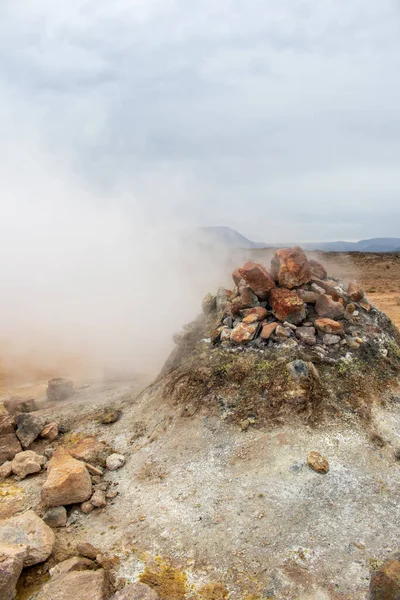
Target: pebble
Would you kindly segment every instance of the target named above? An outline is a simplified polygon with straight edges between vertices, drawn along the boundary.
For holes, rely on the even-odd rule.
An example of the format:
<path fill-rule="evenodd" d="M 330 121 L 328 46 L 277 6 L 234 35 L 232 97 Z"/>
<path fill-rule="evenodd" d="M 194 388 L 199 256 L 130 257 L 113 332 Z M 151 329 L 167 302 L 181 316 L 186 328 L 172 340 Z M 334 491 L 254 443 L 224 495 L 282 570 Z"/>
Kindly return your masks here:
<path fill-rule="evenodd" d="M 313 451 L 308 454 L 307 460 L 308 466 L 313 470 L 319 473 L 326 474 L 329 470 L 329 464 L 326 458 L 322 456 L 319 452 Z"/>
<path fill-rule="evenodd" d="M 108 469 L 112 471 L 121 468 L 125 463 L 125 458 L 124 456 L 120 454 L 114 453 L 107 457 L 106 461 L 106 465 Z"/>

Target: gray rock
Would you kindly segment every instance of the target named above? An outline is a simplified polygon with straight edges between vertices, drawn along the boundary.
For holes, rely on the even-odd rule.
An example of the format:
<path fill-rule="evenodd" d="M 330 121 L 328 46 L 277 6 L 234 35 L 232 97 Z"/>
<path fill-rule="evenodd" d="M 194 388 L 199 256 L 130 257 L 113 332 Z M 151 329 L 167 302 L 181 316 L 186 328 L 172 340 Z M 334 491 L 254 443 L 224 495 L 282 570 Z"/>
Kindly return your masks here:
<path fill-rule="evenodd" d="M 46 424 L 45 418 L 36 414 L 32 413 L 28 413 L 26 414 L 19 414 L 17 418 L 17 429 L 16 434 L 21 444 L 24 449 L 28 448 L 33 441 L 38 437 L 44 428 Z"/>
<path fill-rule="evenodd" d="M 18 397 L 11 397 L 11 398 L 3 402 L 5 408 L 10 414 L 21 413 L 28 413 L 33 412 L 38 410 L 37 406 L 34 399 L 26 399 Z"/>
<path fill-rule="evenodd" d="M 323 343 L 328 346 L 334 345 L 340 343 L 341 339 L 341 337 L 337 335 L 331 334 L 325 334 L 322 339 Z"/>
<path fill-rule="evenodd" d="M 22 448 L 20 443 L 18 439 L 14 433 L 10 433 L 2 436 L 0 436 L 0 465 L 7 461 L 13 460 L 13 459 L 17 453 L 21 452 Z"/>
<path fill-rule="evenodd" d="M 0 544 L 8 545 L 18 547 L 22 545 L 25 549 L 23 560 L 24 567 L 31 566 L 45 561 L 51 553 L 53 549 L 55 538 L 53 531 L 49 528 L 43 520 L 35 514 L 33 510 L 29 510 L 22 514 L 0 521 Z"/>
<path fill-rule="evenodd" d="M 296 331 L 296 337 L 302 342 L 308 345 L 315 345 L 316 343 L 316 331 L 314 327 L 299 327 Z"/>
<path fill-rule="evenodd" d="M 55 378 L 48 381 L 47 394 L 47 398 L 51 401 L 61 401 L 66 399 L 70 397 L 74 393 L 73 382 L 66 378 Z"/>
<path fill-rule="evenodd" d="M 1 600 L 12 600 L 15 598 L 16 590 L 16 585 L 23 568 L 23 560 L 26 550 L 24 546 L 11 546 L 0 544 L 0 596 Z"/>
<path fill-rule="evenodd" d="M 152 589 L 148 586 L 144 584 L 138 583 L 134 583 L 124 587 L 123 589 L 112 596 L 110 600 L 158 600 L 159 598 L 158 594 Z"/>
<path fill-rule="evenodd" d="M 54 528 L 61 527 L 65 527 L 67 523 L 67 512 L 65 506 L 60 506 L 49 509 L 43 517 L 44 522 L 50 527 Z"/>
<path fill-rule="evenodd" d="M 274 334 L 277 338 L 281 339 L 285 339 L 289 338 L 291 334 L 289 329 L 281 325 L 278 325 L 275 330 Z"/>
<path fill-rule="evenodd" d="M 125 463 L 125 458 L 124 456 L 120 454 L 115 453 L 106 458 L 106 465 L 109 470 L 116 470 L 123 466 Z"/>

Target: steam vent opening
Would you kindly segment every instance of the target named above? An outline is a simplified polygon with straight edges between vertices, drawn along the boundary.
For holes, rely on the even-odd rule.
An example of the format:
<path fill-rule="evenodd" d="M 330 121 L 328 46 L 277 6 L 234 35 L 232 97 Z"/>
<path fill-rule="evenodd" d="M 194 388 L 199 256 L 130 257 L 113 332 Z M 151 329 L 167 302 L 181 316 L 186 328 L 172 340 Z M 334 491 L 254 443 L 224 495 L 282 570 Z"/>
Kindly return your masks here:
<path fill-rule="evenodd" d="M 309 260 L 300 247 L 277 249 L 268 267 L 254 262 L 247 262 L 232 272 L 233 289 L 219 288 L 215 294 L 207 294 L 202 303 L 202 313 L 175 338 L 176 346 L 157 380 L 162 383 L 164 396 L 180 406 L 182 411 L 194 414 L 199 411 L 216 412 L 229 422 L 236 422 L 242 426 L 286 423 L 296 418 L 315 425 L 329 417 L 369 421 L 372 405 L 383 401 L 400 371 L 400 334 L 389 318 L 370 304 L 361 287 L 355 280 L 347 284 L 329 276 L 324 267 L 315 260 Z"/>

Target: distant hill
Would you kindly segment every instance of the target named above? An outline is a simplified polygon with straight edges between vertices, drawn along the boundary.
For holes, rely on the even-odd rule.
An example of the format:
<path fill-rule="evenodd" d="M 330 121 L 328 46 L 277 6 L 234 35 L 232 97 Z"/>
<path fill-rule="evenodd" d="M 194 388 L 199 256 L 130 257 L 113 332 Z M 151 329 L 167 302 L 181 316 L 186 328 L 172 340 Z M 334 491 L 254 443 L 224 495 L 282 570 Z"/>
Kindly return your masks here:
<path fill-rule="evenodd" d="M 213 227 L 201 227 L 197 229 L 198 238 L 201 242 L 222 245 L 226 247 L 252 249 L 260 248 L 283 247 L 298 245 L 307 250 L 317 250 L 329 252 L 400 252 L 400 238 L 375 238 L 364 240 L 357 242 L 339 241 L 306 243 L 297 242 L 277 243 L 273 244 L 261 242 L 253 242 L 234 229 L 222 226 L 217 226 Z"/>

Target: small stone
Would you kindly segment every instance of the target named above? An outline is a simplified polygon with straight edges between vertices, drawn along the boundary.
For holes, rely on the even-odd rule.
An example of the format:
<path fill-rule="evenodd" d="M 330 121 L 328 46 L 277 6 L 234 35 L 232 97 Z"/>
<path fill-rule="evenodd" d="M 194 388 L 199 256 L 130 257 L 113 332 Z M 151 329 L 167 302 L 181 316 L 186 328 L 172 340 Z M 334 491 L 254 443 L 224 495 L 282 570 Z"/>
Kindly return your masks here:
<path fill-rule="evenodd" d="M 74 394 L 73 382 L 66 378 L 55 378 L 48 381 L 47 394 L 47 398 L 51 401 L 62 401 L 67 399 Z"/>
<path fill-rule="evenodd" d="M 89 501 L 85 501 L 87 502 L 82 503 L 80 507 L 82 513 L 87 514 L 91 513 L 94 509 L 94 506 Z"/>
<path fill-rule="evenodd" d="M 250 310 L 254 310 L 259 309 L 257 313 L 256 312 L 248 314 L 249 315 L 244 316 L 243 321 L 244 323 L 249 324 L 255 323 L 259 321 L 261 321 L 266 318 L 267 314 L 267 310 L 265 308 L 261 307 L 257 307 L 254 309 L 247 309 Z M 241 311 L 244 312 L 246 311 Z"/>
<path fill-rule="evenodd" d="M 93 560 L 95 560 L 97 556 L 101 553 L 100 550 L 91 544 L 87 542 L 78 542 L 76 546 L 76 550 L 79 555 L 87 558 Z"/>
<path fill-rule="evenodd" d="M 239 272 L 246 283 L 252 290 L 260 300 L 267 300 L 269 293 L 276 285 L 264 267 L 258 263 L 252 262 L 246 262 L 243 267 L 239 269 Z"/>
<path fill-rule="evenodd" d="M 0 437 L 0 465 L 7 461 L 13 460 L 13 459 L 17 453 L 21 452 L 22 448 L 20 443 L 18 439 L 15 434 L 11 433 Z"/>
<path fill-rule="evenodd" d="M 247 419 L 245 419 L 240 422 L 240 426 L 242 431 L 246 431 L 249 428 L 250 424 L 249 420 Z"/>
<path fill-rule="evenodd" d="M 283 322 L 287 321 L 297 325 L 306 319 L 306 310 L 304 302 L 299 297 L 296 293 L 287 289 L 275 288 L 270 292 L 270 301 L 273 313 L 278 320 Z"/>
<path fill-rule="evenodd" d="M 296 331 L 297 327 L 297 326 L 292 323 L 285 321 L 283 324 L 284 327 L 287 328 L 291 329 L 292 331 Z"/>
<path fill-rule="evenodd" d="M 59 563 L 54 567 L 49 570 L 50 576 L 54 578 L 62 574 L 78 571 L 83 571 L 93 569 L 95 565 L 93 561 L 87 558 L 80 556 L 78 557 L 72 557 L 65 560 Z"/>
<path fill-rule="evenodd" d="M 89 463 L 85 462 L 84 464 L 91 475 L 100 477 L 103 473 L 104 471 L 102 467 L 96 467 L 92 465 Z"/>
<path fill-rule="evenodd" d="M 19 578 L 23 568 L 23 560 L 26 550 L 24 546 L 13 546 L 2 544 L 0 544 L 0 596 L 1 600 L 13 600 L 16 596 L 16 584 Z"/>
<path fill-rule="evenodd" d="M 315 327 L 320 331 L 324 333 L 340 335 L 344 335 L 344 329 L 342 323 L 339 322 L 332 319 L 326 318 L 319 318 L 315 320 Z"/>
<path fill-rule="evenodd" d="M 59 434 L 58 424 L 56 422 L 52 422 L 48 424 L 44 427 L 44 428 L 40 434 L 40 437 L 46 439 L 50 442 L 54 441 L 58 436 Z"/>
<path fill-rule="evenodd" d="M 96 508 L 103 508 L 107 505 L 107 501 L 104 492 L 100 490 L 96 490 L 90 499 L 91 504 Z"/>
<path fill-rule="evenodd" d="M 363 342 L 362 338 L 358 337 L 356 337 L 355 340 L 355 342 L 359 344 L 360 346 Z"/>
<path fill-rule="evenodd" d="M 61 527 L 66 527 L 67 523 L 67 512 L 64 506 L 59 506 L 50 509 L 46 512 L 43 518 L 44 522 L 50 527 L 54 528 Z"/>
<path fill-rule="evenodd" d="M 308 363 L 302 360 L 295 360 L 287 364 L 287 368 L 291 376 L 295 379 L 301 379 L 309 377 L 309 372 Z"/>
<path fill-rule="evenodd" d="M 251 288 L 247 285 L 243 283 L 239 285 L 239 296 L 232 301 L 232 308 L 233 314 L 237 314 L 242 310 L 247 308 L 251 308 L 256 307 L 261 305 L 256 295 Z"/>
<path fill-rule="evenodd" d="M 258 324 L 248 324 L 241 322 L 231 331 L 230 338 L 232 342 L 239 343 L 244 343 L 248 342 L 252 340 L 258 328 Z"/>
<path fill-rule="evenodd" d="M 103 481 L 105 482 L 98 483 L 98 484 L 94 486 L 94 490 L 100 490 L 104 492 L 109 488 L 110 484 L 110 482 L 108 481 Z"/>
<path fill-rule="evenodd" d="M 296 337 L 302 342 L 308 345 L 315 345 L 316 343 L 316 331 L 314 327 L 304 327 L 306 326 L 297 328 L 296 333 Z"/>
<path fill-rule="evenodd" d="M 364 296 L 364 291 L 361 286 L 358 282 L 353 280 L 349 283 L 348 290 L 348 294 L 350 297 L 354 302 L 358 302 L 362 300 Z"/>
<path fill-rule="evenodd" d="M 319 317 L 326 317 L 332 319 L 340 318 L 344 316 L 344 309 L 343 305 L 339 302 L 334 301 L 332 297 L 325 294 L 321 294 L 318 299 L 315 306 L 316 311 Z"/>
<path fill-rule="evenodd" d="M 298 246 L 296 247 L 279 249 L 275 253 L 271 263 L 271 277 L 276 281 L 284 288 L 291 289 L 310 282 L 311 278 L 311 270 L 306 256 L 303 250 Z"/>
<path fill-rule="evenodd" d="M 159 596 L 153 589 L 146 585 L 141 583 L 134 583 L 125 586 L 124 588 L 112 596 L 110 600 L 159 600 Z M 216 598 L 217 596 L 211 596 Z M 218 598 L 220 598 L 219 594 Z"/>
<path fill-rule="evenodd" d="M 9 434 L 13 434 L 15 433 L 16 423 L 16 419 L 14 415 L 4 415 L 0 416 L 0 436 L 3 436 Z"/>
<path fill-rule="evenodd" d="M 393 559 L 388 559 L 372 574 L 370 582 L 370 600 L 400 600 L 400 561 L 397 557 Z"/>
<path fill-rule="evenodd" d="M 263 325 L 260 336 L 262 340 L 268 340 L 274 332 L 277 326 L 278 326 L 278 322 L 274 322 L 267 324 Z"/>
<path fill-rule="evenodd" d="M 18 415 L 17 420 L 17 429 L 16 434 L 21 444 L 24 449 L 28 448 L 31 444 L 40 434 L 43 430 L 46 424 L 45 418 L 34 413 L 23 413 Z"/>
<path fill-rule="evenodd" d="M 359 338 L 354 338 L 350 336 L 346 336 L 346 342 L 350 349 L 358 350 L 360 348 L 360 344 L 355 340 Z"/>
<path fill-rule="evenodd" d="M 117 497 L 118 493 L 117 491 L 107 491 L 106 494 L 105 493 L 107 499 L 113 499 Z"/>
<path fill-rule="evenodd" d="M 278 325 L 275 330 L 275 336 L 281 339 L 286 339 L 290 337 L 291 335 L 290 331 L 289 329 L 282 326 L 283 325 Z"/>
<path fill-rule="evenodd" d="M 3 480 L 9 477 L 12 473 L 12 462 L 10 461 L 5 461 L 0 467 L 0 480 Z"/>
<path fill-rule="evenodd" d="M 124 456 L 120 454 L 114 453 L 109 456 L 106 461 L 106 465 L 108 469 L 112 471 L 121 468 L 125 463 L 125 458 Z"/>
<path fill-rule="evenodd" d="M 31 566 L 45 561 L 49 556 L 53 549 L 55 538 L 53 531 L 49 528 L 41 518 L 37 516 L 33 510 L 29 510 L 21 514 L 2 521 L 0 521 L 0 544 L 5 544 L 17 547 L 23 545 L 25 549 L 23 560 L 24 567 Z"/>
<path fill-rule="evenodd" d="M 341 340 L 341 337 L 337 335 L 329 334 L 325 334 L 322 339 L 323 343 L 328 346 L 332 345 L 339 344 Z"/>
<path fill-rule="evenodd" d="M 85 466 L 82 462 L 75 459 L 66 451 L 62 447 L 58 447 L 48 465 L 48 477 L 42 488 L 42 500 L 46 506 L 61 506 L 84 502 L 90 498 L 92 491 L 92 484 L 90 476 Z"/>
<path fill-rule="evenodd" d="M 10 414 L 23 413 L 28 413 L 33 412 L 38 410 L 37 406 L 34 399 L 26 399 L 14 396 L 9 399 L 3 402 L 5 408 Z"/>
<path fill-rule="evenodd" d="M 46 463 L 46 459 L 45 457 L 34 452 L 29 450 L 17 453 L 11 464 L 12 469 L 13 473 L 22 479 L 26 477 L 27 475 L 35 473 L 40 472 L 42 467 Z"/>
<path fill-rule="evenodd" d="M 228 341 L 230 340 L 231 332 L 233 331 L 229 328 L 225 327 L 221 330 L 220 334 L 220 338 L 221 342 Z"/>
<path fill-rule="evenodd" d="M 118 409 L 107 408 L 104 412 L 99 421 L 103 424 L 111 424 L 119 420 L 122 414 L 122 411 Z"/>
<path fill-rule="evenodd" d="M 311 451 L 307 458 L 307 462 L 309 467 L 316 472 L 326 474 L 329 470 L 329 465 L 327 460 L 320 453 L 316 451 Z"/>
<path fill-rule="evenodd" d="M 104 569 L 100 569 L 96 571 L 89 570 L 81 571 L 74 571 L 67 573 L 61 574 L 53 578 L 42 587 L 35 598 L 35 600 L 104 600 L 109 597 L 107 590 L 107 581 Z"/>
<path fill-rule="evenodd" d="M 319 295 L 325 291 L 321 288 L 320 287 L 320 292 L 318 293 L 314 291 L 309 291 L 301 289 L 296 290 L 297 295 L 299 296 L 304 303 L 309 304 L 315 304 L 317 300 Z"/>

